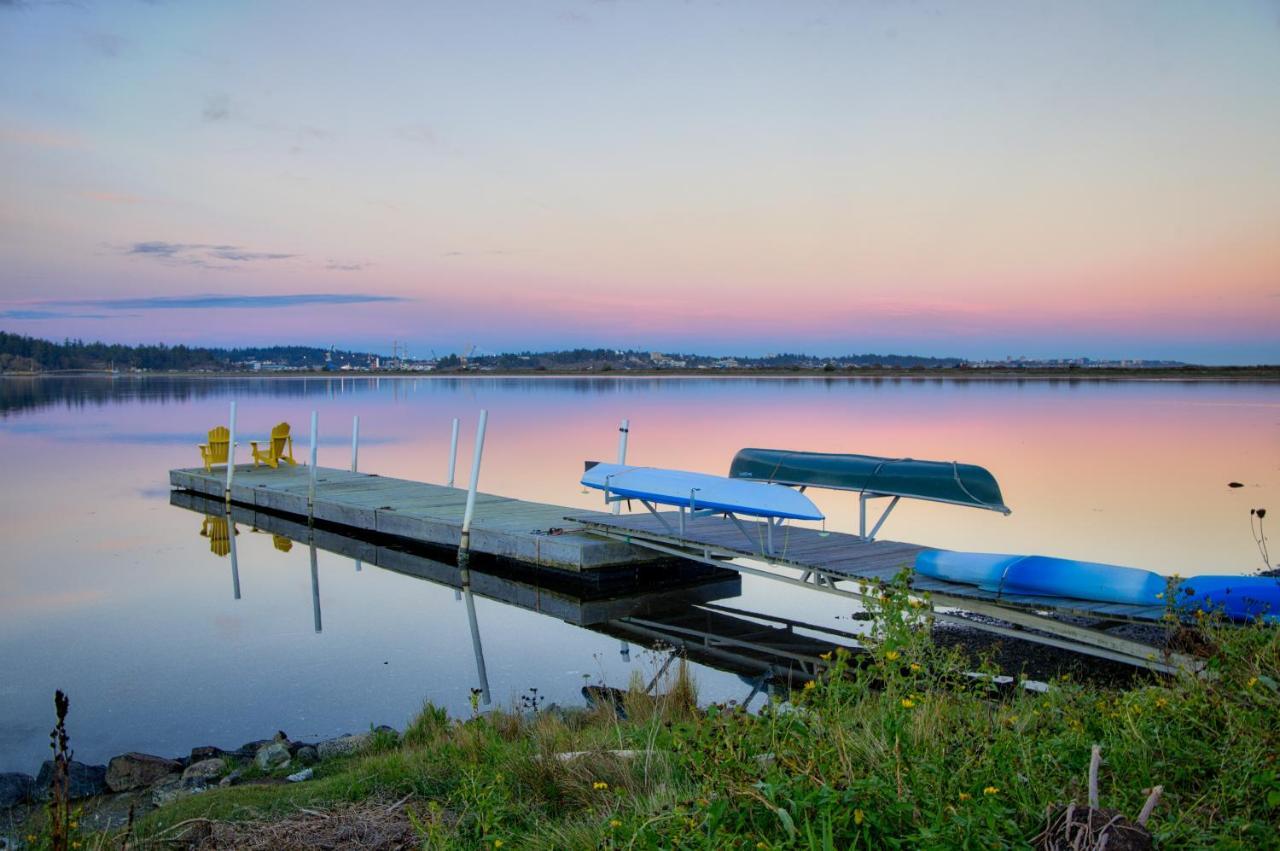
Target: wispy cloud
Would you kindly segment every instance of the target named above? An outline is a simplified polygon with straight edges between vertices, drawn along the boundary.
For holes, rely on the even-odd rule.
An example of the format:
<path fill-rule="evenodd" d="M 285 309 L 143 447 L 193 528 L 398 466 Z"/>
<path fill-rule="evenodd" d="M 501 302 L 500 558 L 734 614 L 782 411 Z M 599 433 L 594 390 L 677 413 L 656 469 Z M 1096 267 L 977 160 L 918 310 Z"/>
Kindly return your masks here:
<path fill-rule="evenodd" d="M 151 258 L 167 263 L 199 266 L 205 268 L 224 270 L 234 268 L 234 264 L 290 259 L 299 256 L 291 253 L 252 251 L 234 245 L 194 243 L 177 243 L 162 241 L 146 241 L 131 244 L 123 250 L 126 255 Z"/>
<path fill-rule="evenodd" d="M 185 309 L 270 309 L 306 306 L 347 305 L 375 303 L 401 302 L 407 299 L 395 296 L 359 293 L 303 293 L 282 295 L 204 294 L 107 299 L 54 300 L 24 304 L 0 311 L 0 319 L 31 320 L 68 319 L 111 319 L 138 315 L 127 311 L 139 311 Z M 83 312 L 87 309 L 112 312 L 106 313 Z"/>
<path fill-rule="evenodd" d="M 231 117 L 230 97 L 223 92 L 206 96 L 202 114 L 205 120 L 211 122 L 225 121 Z"/>
<path fill-rule="evenodd" d="M 325 269 L 336 271 L 361 271 L 367 268 L 371 264 L 365 263 L 347 263 L 331 260 L 326 263 Z"/>

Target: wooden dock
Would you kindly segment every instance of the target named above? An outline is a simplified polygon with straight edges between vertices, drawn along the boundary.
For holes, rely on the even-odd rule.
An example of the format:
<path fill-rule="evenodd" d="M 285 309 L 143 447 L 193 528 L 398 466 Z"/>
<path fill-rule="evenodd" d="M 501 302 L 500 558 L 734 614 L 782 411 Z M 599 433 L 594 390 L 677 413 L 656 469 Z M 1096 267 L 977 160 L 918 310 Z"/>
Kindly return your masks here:
<path fill-rule="evenodd" d="M 458 548 L 467 490 L 339 469 L 317 467 L 313 516 L 316 521 L 334 526 L 398 537 L 445 548 Z M 568 515 L 594 516 L 591 512 L 479 492 L 471 532 L 471 551 L 546 567 L 577 572 L 605 570 L 661 560 L 652 551 L 583 532 L 583 525 L 565 520 Z M 301 517 L 308 517 L 309 469 L 303 465 L 276 468 L 236 465 L 230 497 L 235 504 Z M 201 468 L 170 469 L 170 484 L 174 488 L 221 499 L 226 487 L 225 467 L 210 473 Z"/>

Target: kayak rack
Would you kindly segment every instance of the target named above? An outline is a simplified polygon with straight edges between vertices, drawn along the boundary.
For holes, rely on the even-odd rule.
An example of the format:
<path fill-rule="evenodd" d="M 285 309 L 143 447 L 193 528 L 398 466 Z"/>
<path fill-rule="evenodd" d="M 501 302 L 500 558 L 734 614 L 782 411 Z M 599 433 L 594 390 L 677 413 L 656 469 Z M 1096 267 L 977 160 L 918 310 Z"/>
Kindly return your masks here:
<path fill-rule="evenodd" d="M 649 514 L 571 516 L 566 518 L 592 533 L 669 556 L 692 560 L 861 602 L 878 594 L 877 585 L 888 582 L 913 564 L 917 554 L 929 547 L 801 527 L 788 527 L 786 545 L 779 553 L 772 545 L 774 522 L 659 511 L 648 505 Z M 1197 659 L 1105 631 L 1120 624 L 1162 625 L 1165 608 L 1109 603 L 1058 597 L 1028 596 L 986 591 L 973 586 L 914 575 L 909 590 L 928 605 L 937 619 L 1013 639 L 1024 640 L 1166 673 L 1200 670 L 1204 664 Z"/>

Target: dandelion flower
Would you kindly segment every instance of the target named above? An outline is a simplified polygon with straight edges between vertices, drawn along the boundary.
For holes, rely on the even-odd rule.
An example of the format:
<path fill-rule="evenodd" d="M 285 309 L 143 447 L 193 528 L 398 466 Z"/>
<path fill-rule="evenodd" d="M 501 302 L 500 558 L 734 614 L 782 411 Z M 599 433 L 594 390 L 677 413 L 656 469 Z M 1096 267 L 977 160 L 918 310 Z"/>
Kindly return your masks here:
<path fill-rule="evenodd" d="M 617 819 L 612 819 L 609 823 L 610 827 L 614 829 L 621 827 L 621 821 Z"/>
<path fill-rule="evenodd" d="M 961 792 L 959 795 L 959 801 L 966 801 L 971 799 L 971 795 L 965 792 Z"/>
<path fill-rule="evenodd" d="M 806 691 L 814 689 L 816 685 L 815 681 L 811 680 L 805 682 L 803 687 Z"/>
<path fill-rule="evenodd" d="M 855 809 L 854 814 L 854 819 L 855 825 L 860 825 L 863 823 L 865 816 L 864 812 L 860 809 Z"/>
<path fill-rule="evenodd" d="M 885 655 L 886 660 L 891 662 L 896 661 L 899 657 L 899 652 L 895 650 L 889 650 Z"/>
<path fill-rule="evenodd" d="M 900 701 L 903 708 L 910 709 L 914 707 L 915 703 L 911 698 L 904 698 Z"/>
<path fill-rule="evenodd" d="M 1252 688 L 1256 685 L 1258 681 L 1258 677 L 1254 676 L 1255 677 L 1251 677 L 1247 683 L 1247 688 Z"/>
<path fill-rule="evenodd" d="M 604 791 L 608 790 L 609 786 L 608 782 L 600 781 L 595 781 L 592 785 L 592 789 L 599 791 Z"/>
<path fill-rule="evenodd" d="M 918 673 L 924 669 L 919 663 L 911 663 L 910 668 L 911 672 Z"/>
<path fill-rule="evenodd" d="M 984 795 L 991 796 L 995 795 L 999 793 L 999 788 L 995 786 L 988 786 L 983 789 Z"/>
<path fill-rule="evenodd" d="M 492 846 L 496 849 L 502 848 L 504 844 L 503 840 L 499 839 L 495 839 Z"/>
<path fill-rule="evenodd" d="M 832 657 L 832 653 L 829 651 L 824 653 L 820 654 L 820 659 L 825 660 L 830 660 Z"/>

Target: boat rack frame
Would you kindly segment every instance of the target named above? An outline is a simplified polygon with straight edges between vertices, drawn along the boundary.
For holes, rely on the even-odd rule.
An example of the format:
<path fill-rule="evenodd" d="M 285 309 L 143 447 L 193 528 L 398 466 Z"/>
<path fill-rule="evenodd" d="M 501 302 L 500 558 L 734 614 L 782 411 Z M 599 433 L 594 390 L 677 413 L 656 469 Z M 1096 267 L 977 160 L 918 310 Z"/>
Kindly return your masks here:
<path fill-rule="evenodd" d="M 643 515 L 569 518 L 595 534 L 672 557 L 686 559 L 808 589 L 863 603 L 878 593 L 872 589 L 898 572 L 901 567 L 885 568 L 885 558 L 876 548 L 901 545 L 843 533 L 829 533 L 803 528 L 795 531 L 807 534 L 806 556 L 793 558 L 775 552 L 772 546 L 772 530 L 783 523 L 767 520 L 768 543 L 759 548 L 739 517 L 728 517 L 753 547 L 748 551 L 726 541 L 728 525 L 699 523 L 697 532 L 691 532 L 684 510 L 679 511 L 676 526 L 649 504 L 645 505 L 657 523 Z M 1105 610 L 1087 601 L 1062 598 L 1027 599 L 993 599 L 975 587 L 918 576 L 913 581 L 910 594 L 927 605 L 935 619 L 1002 636 L 1102 658 L 1168 674 L 1203 671 L 1203 661 L 1061 618 L 1088 618 L 1106 627 L 1122 623 L 1159 624 L 1141 607 L 1105 606 Z M 827 549 L 841 552 L 839 570 L 823 564 L 814 556 L 812 535 L 831 541 Z M 866 553 L 867 569 L 858 568 L 858 551 Z M 871 531 L 874 536 L 895 499 Z M 725 512 L 693 512 L 694 518 Z"/>

